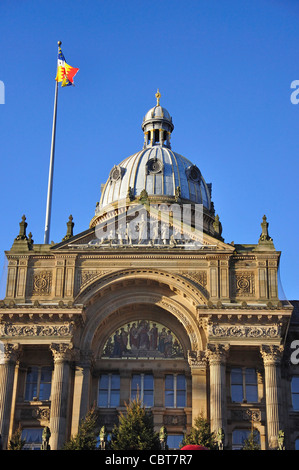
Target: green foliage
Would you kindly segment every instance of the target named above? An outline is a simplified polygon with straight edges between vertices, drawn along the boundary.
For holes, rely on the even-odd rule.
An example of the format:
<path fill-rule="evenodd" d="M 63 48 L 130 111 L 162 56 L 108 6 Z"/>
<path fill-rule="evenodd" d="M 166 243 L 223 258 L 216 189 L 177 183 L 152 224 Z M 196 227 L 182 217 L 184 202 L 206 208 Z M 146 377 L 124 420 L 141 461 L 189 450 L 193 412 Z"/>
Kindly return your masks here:
<path fill-rule="evenodd" d="M 245 439 L 244 444 L 242 448 L 242 450 L 260 450 L 259 437 L 259 435 L 257 431 L 256 430 L 252 430 L 247 439 Z"/>
<path fill-rule="evenodd" d="M 91 409 L 86 415 L 85 419 L 81 421 L 77 434 L 70 439 L 64 446 L 63 450 L 96 450 L 97 439 L 96 438 L 96 414 L 94 409 Z"/>
<path fill-rule="evenodd" d="M 182 446 L 189 444 L 196 445 L 201 445 L 211 449 L 215 449 L 215 435 L 210 430 L 210 426 L 208 420 L 201 415 L 200 415 L 194 420 L 194 425 L 188 433 L 184 437 L 182 442 Z"/>
<path fill-rule="evenodd" d="M 26 442 L 26 440 L 22 440 L 21 436 L 22 434 L 22 430 L 20 426 L 19 426 L 17 430 L 13 434 L 8 446 L 8 450 L 22 450 Z"/>
<path fill-rule="evenodd" d="M 111 446 L 112 450 L 159 450 L 160 448 L 159 434 L 154 431 L 153 418 L 151 413 L 146 411 L 140 400 L 137 398 L 126 405 L 126 414 L 120 413 L 119 424 L 113 427 Z"/>

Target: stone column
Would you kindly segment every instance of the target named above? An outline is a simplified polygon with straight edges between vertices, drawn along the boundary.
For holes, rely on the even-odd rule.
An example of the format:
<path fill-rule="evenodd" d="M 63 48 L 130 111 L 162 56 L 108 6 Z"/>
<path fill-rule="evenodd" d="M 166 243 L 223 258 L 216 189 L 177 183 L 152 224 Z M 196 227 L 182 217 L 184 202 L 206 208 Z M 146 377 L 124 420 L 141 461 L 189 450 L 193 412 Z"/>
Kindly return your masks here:
<path fill-rule="evenodd" d="M 224 432 L 224 444 L 227 444 L 227 434 L 226 430 L 227 426 L 227 414 L 226 409 L 227 405 L 226 394 L 226 360 L 229 349 L 229 345 L 217 344 L 208 344 L 207 351 L 210 367 L 210 405 L 211 427 L 211 432 L 215 432 L 216 435 L 220 429 Z"/>
<path fill-rule="evenodd" d="M 82 351 L 78 353 L 78 360 L 76 361 L 75 376 L 74 384 L 73 407 L 72 419 L 71 434 L 74 435 L 78 432 L 79 425 L 81 420 L 85 417 L 90 407 L 90 392 L 91 372 L 93 364 L 93 355 L 92 351 Z"/>
<path fill-rule="evenodd" d="M 283 350 L 283 346 L 267 345 L 262 345 L 260 349 L 264 364 L 265 374 L 266 409 L 267 423 L 268 449 L 277 449 L 278 445 L 278 434 L 281 427 L 279 410 L 280 388 L 280 364 Z"/>
<path fill-rule="evenodd" d="M 188 351 L 188 362 L 190 366 L 191 370 L 192 378 L 192 424 L 194 424 L 195 419 L 201 414 L 207 419 L 207 384 L 206 375 L 207 361 L 206 357 L 205 352 L 201 351 Z"/>
<path fill-rule="evenodd" d="M 20 351 L 19 345 L 17 344 L 4 343 L 3 347 L 3 351 L 0 351 L 0 434 L 3 449 L 6 449 L 7 445 L 10 421 L 13 387 L 15 367 Z"/>
<path fill-rule="evenodd" d="M 69 368 L 70 370 L 69 362 L 71 358 L 71 352 L 72 346 L 68 343 L 54 343 L 50 346 L 54 359 L 54 370 L 52 382 L 51 395 L 50 429 L 51 433 L 50 444 L 51 450 L 58 450 L 62 448 L 66 440 L 67 420 L 68 403 L 69 381 Z"/>

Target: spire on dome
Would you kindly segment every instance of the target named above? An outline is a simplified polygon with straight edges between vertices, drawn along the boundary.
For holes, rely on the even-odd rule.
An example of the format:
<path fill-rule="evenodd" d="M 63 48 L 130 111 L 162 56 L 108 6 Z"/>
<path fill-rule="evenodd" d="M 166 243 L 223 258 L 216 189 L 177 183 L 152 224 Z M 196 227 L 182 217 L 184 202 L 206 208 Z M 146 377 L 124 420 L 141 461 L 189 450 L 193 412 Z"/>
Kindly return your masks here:
<path fill-rule="evenodd" d="M 142 127 L 144 134 L 144 148 L 149 147 L 156 145 L 165 146 L 170 148 L 170 137 L 173 130 L 174 126 L 172 122 L 172 118 L 167 110 L 160 105 L 161 94 L 158 88 L 155 96 L 157 100 L 157 104 L 147 112 L 143 120 Z"/>

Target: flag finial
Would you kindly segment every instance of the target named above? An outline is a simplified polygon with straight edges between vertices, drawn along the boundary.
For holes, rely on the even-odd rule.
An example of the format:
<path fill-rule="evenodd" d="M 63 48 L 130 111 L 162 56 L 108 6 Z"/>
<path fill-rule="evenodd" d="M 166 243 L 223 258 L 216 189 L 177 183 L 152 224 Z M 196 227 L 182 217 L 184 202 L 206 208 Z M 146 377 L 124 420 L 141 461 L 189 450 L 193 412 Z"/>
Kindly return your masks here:
<path fill-rule="evenodd" d="M 62 42 L 60 41 L 58 41 L 58 46 L 61 46 Z"/>
<path fill-rule="evenodd" d="M 159 91 L 159 89 L 157 89 L 157 93 L 155 95 L 157 99 L 157 106 L 161 105 L 160 104 L 160 101 L 161 95 Z"/>

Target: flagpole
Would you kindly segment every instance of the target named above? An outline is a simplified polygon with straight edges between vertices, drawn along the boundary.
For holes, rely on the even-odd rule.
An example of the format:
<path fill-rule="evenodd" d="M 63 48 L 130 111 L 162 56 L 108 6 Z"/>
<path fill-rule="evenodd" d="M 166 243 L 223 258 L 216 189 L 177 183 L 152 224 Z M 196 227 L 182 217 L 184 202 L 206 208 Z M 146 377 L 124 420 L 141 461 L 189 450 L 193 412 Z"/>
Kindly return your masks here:
<path fill-rule="evenodd" d="M 53 181 L 54 163 L 55 146 L 56 130 L 57 111 L 58 91 L 58 81 L 56 81 L 55 89 L 54 108 L 53 116 L 52 133 L 51 145 L 50 162 L 49 169 L 48 186 L 47 201 L 46 212 L 45 229 L 44 240 L 44 244 L 49 244 L 50 224 L 51 218 L 52 196 Z M 58 41 L 58 48 L 61 44 L 61 41 Z"/>

